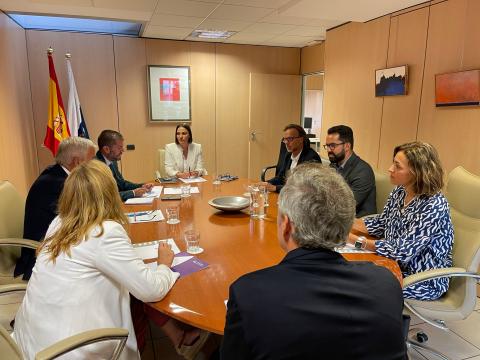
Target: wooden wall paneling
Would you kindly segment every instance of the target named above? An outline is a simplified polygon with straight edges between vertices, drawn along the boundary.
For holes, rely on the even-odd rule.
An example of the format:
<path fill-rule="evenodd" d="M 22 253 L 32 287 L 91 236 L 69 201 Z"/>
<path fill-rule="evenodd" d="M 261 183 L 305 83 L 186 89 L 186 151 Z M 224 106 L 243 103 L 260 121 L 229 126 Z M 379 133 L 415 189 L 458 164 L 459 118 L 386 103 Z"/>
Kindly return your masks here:
<path fill-rule="evenodd" d="M 21 194 L 26 195 L 30 186 L 38 174 L 38 165 L 36 157 L 36 147 L 33 122 L 26 42 L 24 30 L 0 11 L 0 135 L 0 180 L 9 180 Z"/>
<path fill-rule="evenodd" d="M 154 178 L 156 167 L 156 150 L 152 150 L 154 138 L 148 128 L 147 81 L 146 56 L 146 39 L 113 36 L 118 107 L 119 121 L 119 130 L 124 138 L 124 145 L 131 144 L 135 145 L 135 150 L 126 150 L 122 156 L 122 172 L 125 178 L 131 181 L 138 182 L 146 181 Z"/>
<path fill-rule="evenodd" d="M 77 89 L 88 129 L 91 138 L 95 143 L 101 130 L 106 129 L 118 129 L 118 121 L 112 36 L 104 35 L 27 30 L 27 44 L 33 107 L 33 113 L 37 143 L 37 149 L 40 171 L 53 162 L 53 157 L 50 151 L 43 146 L 48 117 L 48 82 L 49 76 L 46 50 L 50 46 L 55 50 L 54 57 L 55 67 L 66 112 L 68 105 L 68 82 L 66 72 L 65 53 L 69 51 L 72 55 L 71 61 Z"/>
<path fill-rule="evenodd" d="M 135 181 L 145 181 L 153 177 L 157 162 L 157 149 L 164 148 L 165 144 L 175 141 L 175 128 L 178 122 L 163 123 L 150 122 L 148 110 L 147 75 L 147 65 L 167 65 L 190 66 L 191 83 L 192 129 L 194 141 L 202 144 L 204 158 L 207 170 L 212 171 L 215 166 L 215 135 L 214 90 L 215 83 L 214 74 L 214 44 L 146 39 L 130 39 L 119 37 L 115 39 L 115 53 L 117 64 L 117 78 L 119 98 L 120 127 L 127 139 L 126 143 L 136 144 L 136 150 L 128 152 L 123 161 L 123 170 L 126 177 Z M 129 90 L 131 83 L 135 84 L 133 90 Z M 132 100 L 130 92 L 137 93 Z"/>
<path fill-rule="evenodd" d="M 217 168 L 219 172 L 228 172 L 246 178 L 248 169 L 249 103 L 249 81 L 250 73 L 281 74 L 299 74 L 300 64 L 300 49 L 292 48 L 271 47 L 227 44 L 216 44 L 216 145 Z M 287 124 L 279 123 L 278 127 L 283 127 Z M 292 122 L 298 122 L 298 119 L 292 119 Z"/>
<path fill-rule="evenodd" d="M 324 81 L 324 77 L 323 73 L 318 75 L 310 75 L 305 77 L 305 90 L 322 90 L 323 92 Z"/>
<path fill-rule="evenodd" d="M 305 47 L 301 49 L 301 74 L 305 74 L 310 73 L 324 71 L 325 69 L 325 42 L 312 46 Z"/>
<path fill-rule="evenodd" d="M 390 18 L 386 16 L 366 23 L 351 23 L 327 32 L 327 38 L 325 48 L 325 89 L 323 121 L 320 139 L 325 139 L 327 129 L 333 125 L 344 124 L 351 126 L 354 132 L 355 140 L 355 152 L 374 167 L 377 165 L 382 105 L 383 100 L 374 96 L 375 83 L 374 78 L 375 69 L 386 67 Z M 323 149 L 321 154 L 324 158 L 327 154 Z"/>
<path fill-rule="evenodd" d="M 480 173 L 480 164 L 477 159 L 480 152 L 480 143 L 478 134 L 480 130 L 480 107 L 435 107 L 435 74 L 459 71 L 480 68 L 480 50 L 477 45 L 480 37 L 480 30 L 478 22 L 478 15 L 480 11 L 480 5 L 477 1 L 457 0 L 453 1 L 443 2 L 431 6 L 429 30 L 428 38 L 418 134 L 418 139 L 432 143 L 438 150 L 445 169 L 449 171 L 459 165 L 463 166 L 471 172 Z M 460 141 L 454 140 L 461 137 Z"/>
<path fill-rule="evenodd" d="M 378 159 L 378 168 L 386 171 L 391 164 L 393 148 L 399 144 L 415 140 L 417 129 L 424 64 L 429 10 L 428 6 L 414 11 L 405 13 L 391 18 L 390 33 L 387 67 L 391 67 L 408 64 L 408 92 L 406 96 L 384 96 Z"/>

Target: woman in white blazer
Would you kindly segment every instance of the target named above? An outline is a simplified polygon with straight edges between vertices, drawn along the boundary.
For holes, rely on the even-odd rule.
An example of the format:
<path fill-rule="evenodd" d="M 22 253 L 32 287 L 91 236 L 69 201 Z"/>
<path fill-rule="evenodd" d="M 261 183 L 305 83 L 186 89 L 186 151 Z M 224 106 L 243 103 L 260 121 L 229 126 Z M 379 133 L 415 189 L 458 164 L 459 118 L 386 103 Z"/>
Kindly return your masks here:
<path fill-rule="evenodd" d="M 139 359 L 136 340 L 130 310 L 130 293 L 144 302 L 158 301 L 164 297 L 174 284 L 179 275 L 169 269 L 174 256 L 168 245 L 161 244 L 158 251 L 157 268 L 153 269 L 146 266 L 136 253 L 124 228 L 128 222 L 123 210 L 116 184 L 108 167 L 99 161 L 92 160 L 76 167 L 68 177 L 59 200 L 59 214 L 50 225 L 45 240 L 40 246 L 37 260 L 24 298 L 15 319 L 14 337 L 26 359 L 33 359 L 37 352 L 69 336 L 85 331 L 98 328 L 119 327 L 128 329 L 129 334 L 121 359 Z M 68 354 L 68 359 L 97 359 L 109 357 L 114 345 L 112 341 L 83 347 Z"/>
<path fill-rule="evenodd" d="M 165 146 L 165 169 L 169 177 L 170 176 L 175 176 L 179 178 L 185 178 L 206 175 L 207 173 L 204 168 L 201 145 L 192 142 L 193 138 L 191 129 L 188 124 L 180 124 L 182 125 L 177 125 L 175 133 L 175 143 L 170 143 Z"/>

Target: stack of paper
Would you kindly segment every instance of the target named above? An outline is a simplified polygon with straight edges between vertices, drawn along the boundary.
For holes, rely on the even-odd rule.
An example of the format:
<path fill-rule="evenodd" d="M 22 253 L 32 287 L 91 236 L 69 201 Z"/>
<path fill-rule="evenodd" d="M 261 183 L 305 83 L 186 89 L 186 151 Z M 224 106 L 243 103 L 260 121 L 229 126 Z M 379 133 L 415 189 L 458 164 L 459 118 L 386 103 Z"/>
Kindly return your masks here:
<path fill-rule="evenodd" d="M 172 251 L 176 254 L 180 253 L 180 251 L 174 240 L 170 237 L 169 239 L 159 240 L 148 242 L 135 244 L 133 245 L 139 257 L 143 259 L 143 260 L 148 259 L 153 259 L 158 257 L 158 247 L 160 242 L 167 242 L 171 247 Z"/>
<path fill-rule="evenodd" d="M 179 187 L 167 187 L 163 189 L 165 195 L 169 194 L 172 195 L 178 195 L 182 194 L 181 188 Z M 199 193 L 199 188 L 197 187 L 191 187 L 190 190 L 190 194 Z"/>
<path fill-rule="evenodd" d="M 185 178 L 180 178 L 181 181 L 188 184 L 191 183 L 195 183 L 206 182 L 207 180 L 201 177 L 194 177 L 196 178 L 191 178 L 183 179 Z"/>
<path fill-rule="evenodd" d="M 153 186 L 151 190 L 143 195 L 143 198 L 159 198 L 161 194 L 163 187 L 164 186 Z"/>
<path fill-rule="evenodd" d="M 154 199 L 153 197 L 149 197 L 145 198 L 144 197 L 140 198 L 131 198 L 125 201 L 125 204 L 149 204 L 153 203 Z"/>

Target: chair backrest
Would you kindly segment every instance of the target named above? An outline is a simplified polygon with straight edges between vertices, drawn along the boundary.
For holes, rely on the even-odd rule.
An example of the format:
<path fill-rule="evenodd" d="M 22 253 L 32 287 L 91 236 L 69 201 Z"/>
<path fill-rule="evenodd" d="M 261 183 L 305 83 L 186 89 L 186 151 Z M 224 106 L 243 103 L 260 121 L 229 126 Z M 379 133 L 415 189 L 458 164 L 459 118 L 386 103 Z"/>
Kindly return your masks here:
<path fill-rule="evenodd" d="M 13 339 L 4 327 L 0 324 L 0 352 L 2 359 L 17 360 L 15 359 L 21 360 L 23 357 L 20 350 L 17 345 Z"/>
<path fill-rule="evenodd" d="M 446 196 L 449 203 L 454 232 L 453 259 L 453 266 L 457 267 L 461 267 L 473 272 L 478 272 L 480 260 L 480 177 L 470 173 L 460 166 L 451 171 L 448 177 Z M 452 278 L 448 293 L 448 297 L 453 298 L 456 302 L 461 303 L 462 312 L 466 315 L 470 314 L 474 309 L 476 300 L 476 279 Z"/>
<path fill-rule="evenodd" d="M 158 155 L 157 157 L 158 161 L 157 166 L 157 170 L 160 174 L 161 177 L 167 177 L 167 175 L 165 169 L 165 150 L 163 149 L 158 149 Z"/>
<path fill-rule="evenodd" d="M 391 184 L 388 176 L 383 172 L 378 171 L 380 170 L 374 170 L 375 181 L 376 189 L 376 203 L 377 213 L 381 213 L 387 201 L 389 195 L 395 186 Z"/>
<path fill-rule="evenodd" d="M 25 204 L 25 199 L 21 196 L 10 182 L 6 181 L 0 181 L 0 238 L 23 238 L 23 228 Z M 0 275 L 11 275 L 13 272 L 13 268 L 21 250 L 15 247 L 0 247 Z"/>

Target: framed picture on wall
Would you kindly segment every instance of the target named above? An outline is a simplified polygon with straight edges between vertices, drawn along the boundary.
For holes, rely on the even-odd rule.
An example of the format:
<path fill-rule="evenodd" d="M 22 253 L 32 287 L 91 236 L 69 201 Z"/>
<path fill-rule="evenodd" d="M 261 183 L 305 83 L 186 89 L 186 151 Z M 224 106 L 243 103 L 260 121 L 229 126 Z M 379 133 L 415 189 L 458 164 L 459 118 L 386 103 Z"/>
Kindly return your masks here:
<path fill-rule="evenodd" d="M 166 66 L 148 65 L 148 72 L 147 76 L 148 80 L 149 106 L 150 117 L 151 121 L 162 121 L 187 122 L 191 121 L 190 80 L 190 67 L 186 66 Z"/>
<path fill-rule="evenodd" d="M 408 69 L 407 65 L 403 65 L 403 66 L 381 69 L 375 71 L 375 96 L 378 97 L 386 96 L 405 95 L 407 94 L 408 76 Z"/>

